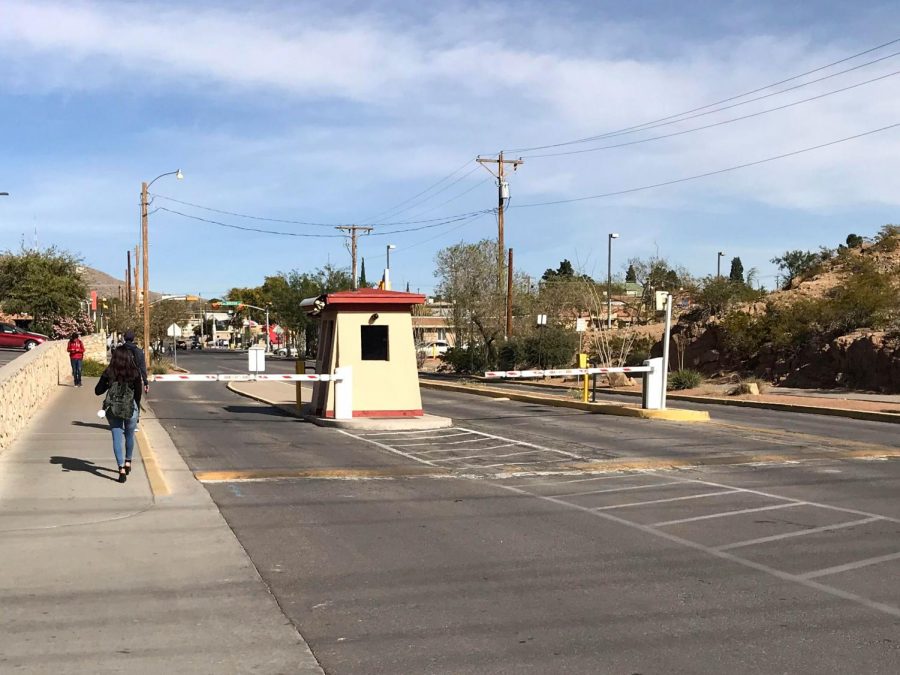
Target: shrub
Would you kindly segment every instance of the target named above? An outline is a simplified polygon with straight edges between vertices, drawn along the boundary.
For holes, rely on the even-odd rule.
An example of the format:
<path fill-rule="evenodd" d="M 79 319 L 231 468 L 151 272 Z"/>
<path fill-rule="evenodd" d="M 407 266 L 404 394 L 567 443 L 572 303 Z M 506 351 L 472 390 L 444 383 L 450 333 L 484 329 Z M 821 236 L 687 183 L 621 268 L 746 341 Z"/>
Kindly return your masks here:
<path fill-rule="evenodd" d="M 480 345 L 466 347 L 452 347 L 448 349 L 447 353 L 440 357 L 453 371 L 460 373 L 480 373 L 487 369 L 486 349 Z"/>
<path fill-rule="evenodd" d="M 85 377 L 100 377 L 106 369 L 106 365 L 93 359 L 85 358 L 82 365 L 82 375 Z"/>
<path fill-rule="evenodd" d="M 753 289 L 745 283 L 733 281 L 727 278 L 708 277 L 704 282 L 697 299 L 698 305 L 704 310 L 707 315 L 721 315 L 730 311 L 735 305 L 759 301 L 766 293 Z"/>
<path fill-rule="evenodd" d="M 164 374 L 168 373 L 173 365 L 171 360 L 164 358 L 160 358 L 153 361 L 150 367 L 151 374 Z"/>
<path fill-rule="evenodd" d="M 689 369 L 683 369 L 669 374 L 668 381 L 668 389 L 675 390 L 682 390 L 696 388 L 702 383 L 703 377 L 701 373 L 697 371 Z"/>

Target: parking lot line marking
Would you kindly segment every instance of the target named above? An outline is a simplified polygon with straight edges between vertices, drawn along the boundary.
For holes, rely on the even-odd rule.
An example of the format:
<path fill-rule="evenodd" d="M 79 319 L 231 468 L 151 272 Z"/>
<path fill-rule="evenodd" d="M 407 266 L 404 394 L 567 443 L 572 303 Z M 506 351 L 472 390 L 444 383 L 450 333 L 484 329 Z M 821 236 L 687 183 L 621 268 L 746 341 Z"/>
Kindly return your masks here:
<path fill-rule="evenodd" d="M 630 473 L 619 472 L 611 475 L 594 476 L 587 478 L 581 478 L 559 481 L 545 481 L 523 484 L 518 484 L 510 485 L 509 487 L 523 488 L 539 486 L 547 486 L 567 484 L 599 480 L 620 479 L 629 477 L 642 475 L 642 472 Z"/>
<path fill-rule="evenodd" d="M 687 500 L 703 498 L 731 494 L 736 494 L 740 492 L 739 490 L 722 490 L 703 494 L 653 500 L 631 503 L 600 507 L 596 507 L 595 510 L 608 510 L 631 507 Z"/>
<path fill-rule="evenodd" d="M 348 432 L 342 429 L 337 429 L 341 433 L 347 435 L 353 438 L 367 442 L 390 452 L 404 457 L 417 462 L 431 466 L 435 466 L 432 462 L 398 450 L 390 446 L 371 439 L 356 435 Z"/>
<path fill-rule="evenodd" d="M 546 447 L 514 439 L 494 435 L 479 431 L 477 431 L 460 427 L 456 427 L 462 431 L 467 431 L 471 433 L 503 441 L 509 441 L 521 446 L 530 447 L 549 452 L 560 454 L 577 459 L 583 459 L 580 455 L 561 450 Z"/>
<path fill-rule="evenodd" d="M 474 455 L 432 460 L 436 463 L 441 462 L 450 462 L 486 458 L 494 458 L 498 459 L 507 457 L 523 455 L 532 455 L 536 451 L 530 450 L 513 453 L 509 453 L 501 455 Z"/>
<path fill-rule="evenodd" d="M 799 501 L 789 498 L 762 491 L 734 486 L 705 480 L 667 476 L 648 472 L 648 475 L 653 475 L 660 478 L 671 478 L 677 481 L 701 484 L 711 486 L 734 489 L 749 493 L 780 500 Z M 874 517 L 896 523 L 900 523 L 900 519 L 874 513 L 844 507 L 840 507 L 813 501 L 806 501 L 802 503 L 821 508 L 848 513 L 866 517 Z"/>
<path fill-rule="evenodd" d="M 655 483 L 646 485 L 632 486 L 578 492 L 574 493 L 564 493 L 556 495 L 548 495 L 555 497 L 568 497 L 607 493 L 633 490 L 653 488 L 671 485 L 679 484 L 676 480 L 675 482 Z"/>
<path fill-rule="evenodd" d="M 563 508 L 574 509 L 602 519 L 635 529 L 651 536 L 666 540 L 766 574 L 782 580 L 796 583 L 805 587 L 856 603 L 867 608 L 900 618 L 900 608 L 886 603 L 874 601 L 854 593 L 761 564 L 726 551 L 721 551 L 711 547 L 650 526 L 637 523 L 604 511 L 599 511 L 554 497 L 535 494 L 522 489 L 498 483 L 493 483 L 499 488 L 519 495 L 553 503 Z"/>
<path fill-rule="evenodd" d="M 470 439 L 459 441 L 452 441 L 445 443 L 428 443 L 406 444 L 399 444 L 394 447 L 412 447 L 434 445 L 454 445 L 466 443 L 480 442 L 486 440 L 482 438 L 476 438 L 474 439 Z"/>
<path fill-rule="evenodd" d="M 890 561 L 900 559 L 900 552 L 889 554 L 858 561 L 823 569 L 798 575 L 801 579 L 807 580 L 838 573 L 853 570 L 872 565 Z"/>
<path fill-rule="evenodd" d="M 716 547 L 719 550 L 729 550 L 737 548 L 775 541 L 822 532 L 836 530 L 877 521 L 883 519 L 879 517 L 875 516 L 868 518 L 830 525 L 822 526 L 794 532 L 783 533 L 749 540 L 741 541 Z"/>
<path fill-rule="evenodd" d="M 723 517 L 778 509 L 795 507 L 808 504 L 805 502 L 797 501 L 792 502 L 753 508 L 721 512 L 719 513 L 674 520 L 653 523 L 651 527 L 660 527 Z"/>
<path fill-rule="evenodd" d="M 400 437 L 410 436 L 413 434 L 430 434 L 441 430 L 429 429 L 424 429 L 422 430 L 394 431 L 381 432 L 365 433 L 365 437 L 399 436 Z M 453 429 L 448 429 L 448 431 L 453 431 Z"/>

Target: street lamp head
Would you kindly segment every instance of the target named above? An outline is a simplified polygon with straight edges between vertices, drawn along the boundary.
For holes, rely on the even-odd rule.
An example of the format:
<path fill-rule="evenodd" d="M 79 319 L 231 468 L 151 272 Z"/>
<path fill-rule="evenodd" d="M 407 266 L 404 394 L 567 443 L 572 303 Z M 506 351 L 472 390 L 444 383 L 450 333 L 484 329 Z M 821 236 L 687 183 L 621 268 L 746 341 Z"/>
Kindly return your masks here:
<path fill-rule="evenodd" d="M 175 175 L 176 179 L 181 180 L 184 178 L 183 174 L 180 169 L 178 169 Z"/>
<path fill-rule="evenodd" d="M 0 192 L 0 196 L 9 196 L 9 193 L 7 192 Z"/>
<path fill-rule="evenodd" d="M 619 233 L 610 233 L 609 235 L 610 239 L 616 239 L 620 237 Z"/>
<path fill-rule="evenodd" d="M 723 251 L 719 251 L 718 254 L 720 257 L 725 255 L 725 252 Z"/>
<path fill-rule="evenodd" d="M 387 247 L 390 250 L 392 250 L 396 249 L 396 245 L 392 244 L 388 244 Z"/>

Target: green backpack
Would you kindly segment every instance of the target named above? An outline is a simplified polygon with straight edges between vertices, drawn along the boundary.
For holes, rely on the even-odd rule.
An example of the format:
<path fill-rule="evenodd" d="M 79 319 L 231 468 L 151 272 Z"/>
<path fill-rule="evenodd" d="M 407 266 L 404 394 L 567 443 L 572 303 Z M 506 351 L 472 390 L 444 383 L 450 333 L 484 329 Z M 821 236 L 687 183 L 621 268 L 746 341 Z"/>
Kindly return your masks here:
<path fill-rule="evenodd" d="M 130 419 L 134 413 L 134 392 L 130 383 L 124 382 L 113 381 L 110 385 L 104 401 L 104 410 L 116 417 L 122 419 Z"/>

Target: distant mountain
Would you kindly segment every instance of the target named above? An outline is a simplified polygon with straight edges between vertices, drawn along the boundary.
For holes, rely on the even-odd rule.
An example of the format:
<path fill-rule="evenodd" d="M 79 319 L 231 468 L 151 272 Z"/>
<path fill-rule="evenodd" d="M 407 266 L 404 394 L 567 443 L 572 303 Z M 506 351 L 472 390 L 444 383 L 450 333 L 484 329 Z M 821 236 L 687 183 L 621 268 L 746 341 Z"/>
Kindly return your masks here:
<path fill-rule="evenodd" d="M 98 298 L 106 298 L 111 299 L 119 297 L 120 290 L 124 294 L 126 285 L 124 281 L 99 270 L 86 266 L 79 266 L 79 270 L 88 289 L 88 295 L 90 295 L 90 291 L 96 291 Z M 161 294 L 156 292 L 150 291 L 150 298 L 152 302 L 161 298 Z"/>

